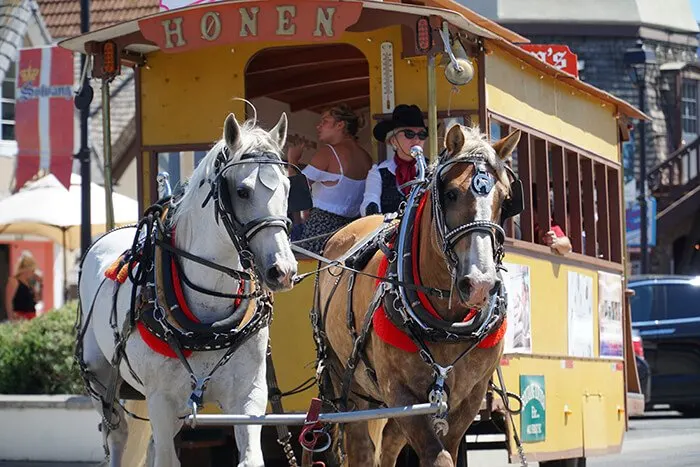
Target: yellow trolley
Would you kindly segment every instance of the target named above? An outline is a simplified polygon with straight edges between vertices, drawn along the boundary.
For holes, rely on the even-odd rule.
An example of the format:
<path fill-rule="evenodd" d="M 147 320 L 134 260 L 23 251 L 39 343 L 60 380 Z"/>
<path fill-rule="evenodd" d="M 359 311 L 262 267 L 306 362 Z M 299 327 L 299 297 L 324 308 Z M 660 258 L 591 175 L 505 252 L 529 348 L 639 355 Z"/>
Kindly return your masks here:
<path fill-rule="evenodd" d="M 315 122 L 323 108 L 344 101 L 374 123 L 400 103 L 413 103 L 425 109 L 431 136 L 427 153 L 434 158 L 442 146 L 441 135 L 454 123 L 478 125 L 494 139 L 516 127 L 523 132 L 512 166 L 524 183 L 525 210 L 517 222 L 509 221 L 506 259 L 509 281 L 509 334 L 501 366 L 508 389 L 523 398 L 523 412 L 514 417 L 528 460 L 576 463 L 587 457 L 620 451 L 629 411 L 639 406 L 638 397 L 627 398 L 628 387 L 639 393 L 631 345 L 629 315 L 624 298 L 626 262 L 622 200 L 621 142 L 626 139 L 628 118 L 648 118 L 630 105 L 537 58 L 520 46 L 528 40 L 478 15 L 453 0 L 426 0 L 407 3 L 345 0 L 272 0 L 268 1 L 221 1 L 165 12 L 99 30 L 61 42 L 62 46 L 93 58 L 92 77 L 107 83 L 124 67 L 132 67 L 137 91 L 135 95 L 139 202 L 145 207 L 157 199 L 156 180 L 159 160 L 176 157 L 189 171 L 221 133 L 221 123 L 231 110 L 241 119 L 246 115 L 245 104 L 232 98 L 245 97 L 255 105 L 261 125 L 272 126 L 282 110 L 290 116 L 290 133 L 313 139 Z M 315 353 L 309 316 L 314 281 L 309 280 L 276 297 L 271 336 L 274 362 L 282 392 L 302 386 L 314 376 Z M 219 432 L 214 437 L 181 435 L 182 465 L 206 465 L 204 454 L 231 458 L 227 438 Z M 561 257 L 536 241 L 540 225 L 558 224 L 572 240 L 573 253 Z M 136 466 L 143 459 L 148 437 L 147 425 L 139 421 L 144 436 L 131 436 L 127 462 Z M 284 398 L 286 411 L 304 413 L 316 391 L 315 386 Z M 274 430 L 264 431 L 268 465 L 281 465 L 282 453 L 274 442 Z M 378 161 L 385 157 L 384 150 L 371 139 L 368 124 L 359 139 Z M 468 65 L 457 71 L 444 51 L 447 42 L 457 59 Z M 504 423 L 511 460 L 517 459 L 512 433 Z M 317 263 L 302 259 L 299 273 L 313 270 Z M 495 400 L 493 421 L 501 421 L 502 404 Z M 197 462 L 186 461 L 194 447 L 199 447 Z M 472 431 L 483 432 L 486 424 L 474 423 Z"/>

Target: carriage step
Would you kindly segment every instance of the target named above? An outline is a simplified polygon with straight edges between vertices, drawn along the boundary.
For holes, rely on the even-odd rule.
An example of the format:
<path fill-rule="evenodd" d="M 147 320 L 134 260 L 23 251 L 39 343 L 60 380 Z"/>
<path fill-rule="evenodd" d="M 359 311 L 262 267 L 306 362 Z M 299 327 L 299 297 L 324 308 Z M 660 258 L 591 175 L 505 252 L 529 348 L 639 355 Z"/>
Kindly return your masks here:
<path fill-rule="evenodd" d="M 123 400 L 145 400 L 145 396 L 131 386 L 127 382 L 123 382 L 120 388 L 119 394 L 119 398 Z"/>

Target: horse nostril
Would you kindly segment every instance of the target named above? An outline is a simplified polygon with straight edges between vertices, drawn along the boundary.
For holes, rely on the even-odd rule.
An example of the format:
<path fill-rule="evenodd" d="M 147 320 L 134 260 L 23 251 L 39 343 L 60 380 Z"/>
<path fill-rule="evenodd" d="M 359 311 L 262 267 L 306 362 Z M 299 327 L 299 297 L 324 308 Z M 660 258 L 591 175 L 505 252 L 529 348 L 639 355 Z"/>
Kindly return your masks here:
<path fill-rule="evenodd" d="M 278 281 L 281 276 L 282 278 L 282 273 L 278 266 L 273 266 L 267 270 L 266 277 L 268 281 L 273 283 Z"/>
<path fill-rule="evenodd" d="M 468 296 L 470 292 L 471 286 L 469 278 L 465 276 L 458 280 L 457 285 L 457 287 L 460 293 L 464 296 Z"/>

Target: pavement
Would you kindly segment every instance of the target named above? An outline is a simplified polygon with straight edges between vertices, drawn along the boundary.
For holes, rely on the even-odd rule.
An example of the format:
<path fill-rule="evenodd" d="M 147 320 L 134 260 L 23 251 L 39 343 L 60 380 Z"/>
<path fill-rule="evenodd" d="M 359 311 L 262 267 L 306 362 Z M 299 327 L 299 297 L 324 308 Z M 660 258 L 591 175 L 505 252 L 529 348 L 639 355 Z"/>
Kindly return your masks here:
<path fill-rule="evenodd" d="M 685 418 L 676 412 L 652 412 L 630 421 L 630 428 L 625 437 L 621 454 L 587 459 L 587 467 L 630 467 L 647 466 L 670 467 L 700 467 L 700 418 Z M 509 464 L 504 450 L 496 451 L 470 451 L 469 456 L 469 466 L 512 467 L 518 464 Z M 100 463 L 28 462 L 0 461 L 0 467 L 99 467 Z M 529 463 L 529 467 L 538 467 L 538 462 Z"/>

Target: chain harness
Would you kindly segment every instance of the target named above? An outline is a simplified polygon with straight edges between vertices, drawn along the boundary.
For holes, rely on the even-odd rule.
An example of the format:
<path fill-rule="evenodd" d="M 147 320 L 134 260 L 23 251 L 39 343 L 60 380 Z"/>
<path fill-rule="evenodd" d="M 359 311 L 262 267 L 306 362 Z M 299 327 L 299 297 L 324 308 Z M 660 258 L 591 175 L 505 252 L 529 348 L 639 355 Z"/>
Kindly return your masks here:
<path fill-rule="evenodd" d="M 122 257 L 122 261 L 128 268 L 128 278 L 132 283 L 129 317 L 120 328 L 117 321 L 117 299 L 121 283 L 114 282 L 113 301 L 110 319 L 115 345 L 109 381 L 105 384 L 90 371 L 84 359 L 84 337 L 93 314 L 97 295 L 109 280 L 105 277 L 100 284 L 88 311 L 84 327 L 81 328 L 83 310 L 80 303 L 76 327 L 77 335 L 75 357 L 88 392 L 94 398 L 102 402 L 102 421 L 100 427 L 103 432 L 105 454 L 109 457 L 107 434 L 119 426 L 121 420 L 114 406 L 120 381 L 119 366 L 123 360 L 137 383 L 143 384 L 131 367 L 125 351 L 126 343 L 140 321 L 152 333 L 167 343 L 190 375 L 192 391 L 187 402 L 196 424 L 196 415 L 203 405 L 203 397 L 209 381 L 216 371 L 228 362 L 238 348 L 257 332 L 270 324 L 272 316 L 272 295 L 260 287 L 260 280 L 250 242 L 255 235 L 267 228 L 280 227 L 289 235 L 291 223 L 286 216 L 269 216 L 258 218 L 244 224 L 237 217 L 225 177 L 226 171 L 243 164 L 276 165 L 288 165 L 273 152 L 258 152 L 243 154 L 239 160 L 232 160 L 227 146 L 223 146 L 214 163 L 213 178 L 200 182 L 199 189 L 208 181 L 209 192 L 202 205 L 202 209 L 213 199 L 216 222 L 221 221 L 240 257 L 242 270 L 233 269 L 199 257 L 174 246 L 172 219 L 176 206 L 169 196 L 148 208 L 138 224 L 132 246 Z M 239 304 L 228 318 L 212 323 L 197 323 L 184 316 L 173 294 L 170 270 L 171 266 L 176 268 L 182 281 L 193 290 L 215 297 L 238 300 Z M 241 283 L 243 292 L 234 294 L 218 292 L 194 284 L 184 273 L 179 262 L 182 257 L 227 275 Z M 224 354 L 205 376 L 196 376 L 185 356 L 185 350 L 211 351 L 226 349 Z M 291 435 L 285 437 L 280 433 L 280 442 L 291 465 L 297 465 L 289 440 Z M 244 316 L 250 307 L 255 307 L 251 317 L 242 324 Z M 268 383 L 272 377 L 276 387 L 275 372 L 268 372 Z M 157 274 L 159 268 L 163 269 L 164 274 Z"/>
<path fill-rule="evenodd" d="M 364 351 L 374 315 L 381 305 L 394 325 L 405 332 L 418 347 L 420 357 L 433 371 L 434 381 L 427 396 L 430 403 L 444 403 L 445 409 L 433 414 L 432 425 L 437 435 L 444 436 L 448 431 L 448 389 L 446 381 L 455 364 L 472 350 L 504 321 L 506 310 L 505 290 L 500 279 L 504 249 L 505 232 L 499 224 L 485 220 L 472 221 L 450 230 L 446 224 L 441 195 L 443 174 L 456 164 L 472 164 L 476 168 L 471 187 L 476 196 L 486 196 L 494 185 L 494 179 L 486 169 L 488 163 L 484 157 L 476 154 L 464 154 L 440 161 L 429 174 L 422 151 L 419 147 L 413 147 L 412 154 L 417 160 L 418 174 L 408 198 L 400 207 L 397 222 L 391 217 L 386 217 L 383 225 L 359 250 L 369 250 L 371 256 L 380 248 L 386 256 L 389 264 L 386 277 L 382 279 L 371 301 L 360 331 L 356 331 L 352 300 L 355 277 L 360 274 L 376 277 L 353 268 L 341 265 L 340 259 L 333 262 L 321 257 L 316 258 L 343 269 L 338 274 L 325 304 L 320 304 L 319 275 L 316 276 L 314 305 L 310 313 L 317 352 L 317 379 L 323 401 L 335 411 L 348 410 L 351 383 L 356 368 L 362 359 L 371 382 L 378 388 L 376 375 Z M 443 292 L 416 285 L 411 266 L 414 252 L 411 243 L 416 225 L 416 213 L 420 201 L 429 191 L 432 201 L 433 217 L 439 245 L 453 275 L 458 260 L 453 248 L 462 237 L 477 232 L 486 233 L 491 238 L 499 280 L 490 295 L 487 305 L 466 322 L 453 323 L 437 319 L 422 306 L 417 294 L 421 291 L 447 298 Z M 327 366 L 326 362 L 333 352 L 327 343 L 325 323 L 330 303 L 345 271 L 349 273 L 346 323 L 353 342 L 352 351 L 343 371 Z M 468 343 L 465 349 L 452 363 L 442 366 L 435 359 L 425 342 L 461 342 Z M 341 376 L 341 389 L 337 398 L 331 381 L 330 370 Z M 505 215 L 509 217 L 523 210 L 504 203 Z M 384 404 L 364 394 L 352 394 L 378 407 Z M 509 171 L 514 179 L 510 189 L 517 189 L 521 182 Z M 345 454 L 338 441 L 341 462 Z M 339 433 L 342 440 L 343 433 L 341 425 Z M 352 258 L 345 259 L 346 266 Z"/>

